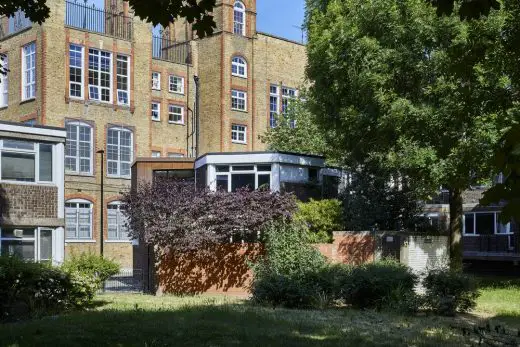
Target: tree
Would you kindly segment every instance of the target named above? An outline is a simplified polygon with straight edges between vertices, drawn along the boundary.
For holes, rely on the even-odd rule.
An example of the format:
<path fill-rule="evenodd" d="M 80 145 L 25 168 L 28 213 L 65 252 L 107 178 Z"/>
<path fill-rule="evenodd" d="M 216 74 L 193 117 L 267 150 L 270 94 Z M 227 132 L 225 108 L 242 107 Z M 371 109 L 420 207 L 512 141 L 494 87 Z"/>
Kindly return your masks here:
<path fill-rule="evenodd" d="M 509 78 L 503 73 L 500 42 L 505 14 L 503 10 L 490 12 L 488 16 L 462 22 L 456 14 L 438 16 L 434 7 L 422 0 L 330 0 L 325 8 L 313 8 L 311 0 L 307 17 L 309 43 L 307 75 L 311 82 L 309 102 L 322 130 L 330 133 L 328 145 L 340 151 L 354 168 L 368 162 L 375 161 L 401 172 L 403 176 L 430 186 L 444 186 L 450 190 L 450 244 L 451 266 L 460 270 L 462 263 L 462 192 L 475 182 L 491 177 L 493 169 L 490 164 L 495 146 L 514 116 L 507 112 L 512 100 Z"/>
<path fill-rule="evenodd" d="M 203 37 L 212 33 L 216 25 L 213 19 L 212 11 L 217 0 L 125 0 L 141 19 L 150 22 L 154 25 L 160 24 L 165 27 L 178 18 L 185 18 L 189 23 L 193 23 L 193 28 L 199 37 Z M 50 10 L 47 4 L 47 0 L 2 0 L 0 3 L 0 16 L 13 16 L 17 11 L 22 10 L 29 19 L 33 22 L 41 24 L 50 16 Z"/>
<path fill-rule="evenodd" d="M 232 193 L 222 191 L 212 192 L 205 190 L 196 190 L 193 182 L 178 180 L 158 180 L 152 183 L 141 183 L 137 189 L 126 193 L 122 200 L 125 205 L 125 213 L 128 219 L 130 237 L 158 247 L 163 250 L 177 250 L 181 251 L 202 250 L 215 243 L 229 242 L 232 237 L 236 240 L 249 239 L 255 239 L 268 223 L 281 219 L 290 217 L 296 208 L 296 202 L 294 196 L 290 194 L 271 193 L 267 190 L 259 190 L 253 191 L 245 189 Z"/>

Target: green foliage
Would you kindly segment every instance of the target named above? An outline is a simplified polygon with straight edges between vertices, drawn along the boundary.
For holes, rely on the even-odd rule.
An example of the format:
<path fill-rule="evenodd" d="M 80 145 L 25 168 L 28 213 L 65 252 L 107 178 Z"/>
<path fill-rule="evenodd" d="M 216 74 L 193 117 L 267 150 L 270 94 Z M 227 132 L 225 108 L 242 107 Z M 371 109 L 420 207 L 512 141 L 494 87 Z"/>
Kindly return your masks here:
<path fill-rule="evenodd" d="M 310 202 L 298 202 L 298 209 L 294 216 L 295 220 L 302 222 L 303 224 L 307 226 L 311 234 L 311 241 L 315 243 L 323 243 L 332 242 L 333 232 L 343 230 L 343 210 L 341 202 L 336 199 L 328 199 L 318 200 L 310 199 Z"/>
<path fill-rule="evenodd" d="M 407 300 L 414 295 L 414 288 L 418 281 L 418 277 L 412 273 L 408 267 L 393 260 L 385 260 L 354 267 L 343 288 L 343 294 L 346 303 L 358 308 L 373 308 L 380 309 L 388 306 L 389 300 L 398 296 Z"/>
<path fill-rule="evenodd" d="M 69 298 L 70 304 L 77 308 L 87 307 L 92 304 L 95 294 L 99 290 L 101 285 L 99 279 L 89 274 L 76 271 L 71 271 L 69 274 L 72 286 L 69 290 Z"/>
<path fill-rule="evenodd" d="M 426 289 L 425 302 L 428 308 L 434 312 L 441 315 L 452 316 L 457 312 L 467 312 L 476 306 L 476 301 L 480 294 L 477 287 L 477 281 L 472 277 L 458 272 L 447 270 L 431 270 L 423 280 L 423 285 Z"/>
<path fill-rule="evenodd" d="M 116 274 L 120 271 L 120 266 L 113 261 L 94 254 L 82 253 L 79 255 L 73 255 L 64 262 L 61 268 L 68 273 L 77 273 L 89 276 L 96 280 L 100 285 L 110 277 Z"/>

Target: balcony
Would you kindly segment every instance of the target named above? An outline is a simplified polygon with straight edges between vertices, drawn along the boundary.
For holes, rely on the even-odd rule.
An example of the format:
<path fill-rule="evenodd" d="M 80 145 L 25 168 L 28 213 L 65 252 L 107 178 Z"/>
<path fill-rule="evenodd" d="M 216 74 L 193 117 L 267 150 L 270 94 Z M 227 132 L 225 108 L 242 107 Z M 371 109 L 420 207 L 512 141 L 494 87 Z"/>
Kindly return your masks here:
<path fill-rule="evenodd" d="M 24 30 L 32 27 L 32 22 L 25 15 L 22 11 L 18 11 L 14 16 L 10 17 L 0 17 L 0 40 L 3 40 Z"/>
<path fill-rule="evenodd" d="M 122 14 L 101 9 L 96 8 L 94 5 L 89 6 L 75 2 L 66 1 L 66 12 L 65 25 L 69 27 L 96 33 L 113 37 L 125 40 L 132 40 L 132 17 L 122 15 Z"/>
<path fill-rule="evenodd" d="M 502 234 L 504 235 L 495 234 L 493 235 L 484 235 L 464 236 L 463 241 L 464 259 L 485 260 L 495 260 L 499 261 L 516 260 L 520 260 L 519 239 L 519 234 Z"/>
<path fill-rule="evenodd" d="M 153 44 L 153 48 L 152 55 L 154 59 L 159 59 L 164 60 L 175 63 L 182 64 L 192 64 L 191 46 L 189 42 L 174 42 L 167 38 L 156 36 L 152 37 Z"/>

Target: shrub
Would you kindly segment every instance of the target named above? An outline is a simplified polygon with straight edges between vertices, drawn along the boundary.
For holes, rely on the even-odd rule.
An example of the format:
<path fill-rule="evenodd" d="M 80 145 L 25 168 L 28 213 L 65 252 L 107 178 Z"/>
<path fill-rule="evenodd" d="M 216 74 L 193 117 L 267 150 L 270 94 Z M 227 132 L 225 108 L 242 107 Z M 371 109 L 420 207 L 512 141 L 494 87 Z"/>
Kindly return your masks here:
<path fill-rule="evenodd" d="M 120 266 L 113 261 L 94 254 L 83 253 L 79 255 L 74 255 L 63 263 L 62 268 L 66 273 L 77 273 L 92 277 L 100 285 L 110 277 L 116 274 L 120 271 Z"/>
<path fill-rule="evenodd" d="M 311 241 L 316 243 L 323 242 L 331 242 L 332 240 L 333 232 L 343 229 L 343 214 L 342 205 L 340 201 L 336 199 L 314 200 L 312 198 L 308 203 L 300 202 L 298 204 L 298 209 L 295 215 L 295 219 L 305 224 L 309 229 L 312 236 Z"/>
<path fill-rule="evenodd" d="M 358 308 L 373 308 L 380 309 L 387 305 L 390 299 L 396 296 L 396 292 L 402 295 L 412 296 L 414 293 L 414 288 L 418 281 L 418 277 L 412 273 L 408 267 L 393 260 L 385 260 L 367 264 L 353 268 L 343 288 L 343 296 L 346 303 Z"/>
<path fill-rule="evenodd" d="M 425 288 L 425 300 L 427 307 L 437 314 L 451 316 L 458 312 L 466 312 L 472 309 L 476 306 L 476 300 L 479 295 L 477 283 L 473 277 L 462 273 L 445 269 L 433 270 L 429 271 L 423 281 L 423 285 Z"/>

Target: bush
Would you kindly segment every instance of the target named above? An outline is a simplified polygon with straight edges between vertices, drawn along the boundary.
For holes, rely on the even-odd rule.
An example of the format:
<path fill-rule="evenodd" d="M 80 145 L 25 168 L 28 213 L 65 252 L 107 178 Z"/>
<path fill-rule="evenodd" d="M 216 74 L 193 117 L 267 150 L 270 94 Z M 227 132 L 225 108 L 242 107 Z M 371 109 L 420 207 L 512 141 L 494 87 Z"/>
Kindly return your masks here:
<path fill-rule="evenodd" d="M 344 225 L 343 220 L 343 214 L 342 205 L 340 201 L 336 199 L 314 200 L 312 198 L 308 203 L 298 202 L 298 209 L 295 215 L 295 219 L 305 224 L 311 233 L 312 237 L 311 241 L 315 243 L 326 242 L 331 242 L 334 231 L 342 230 Z"/>
<path fill-rule="evenodd" d="M 408 267 L 393 260 L 384 260 L 359 266 L 353 268 L 347 279 L 342 291 L 345 302 L 357 308 L 372 308 L 381 309 L 388 306 L 389 300 L 396 297 L 396 292 L 401 296 L 413 297 L 414 293 L 414 288 L 418 281 L 418 277 L 412 273 Z"/>
<path fill-rule="evenodd" d="M 74 255 L 63 263 L 62 268 L 66 273 L 77 273 L 92 277 L 93 281 L 97 282 L 100 287 L 103 282 L 120 271 L 120 266 L 113 261 L 94 254 L 83 253 L 79 255 Z"/>
<path fill-rule="evenodd" d="M 476 300 L 479 295 L 478 288 L 476 280 L 472 277 L 459 272 L 443 269 L 445 270 L 435 270 L 429 271 L 423 281 L 423 285 L 425 288 L 425 302 L 428 308 L 434 312 L 441 315 L 453 316 L 457 312 L 467 312 L 476 306 Z"/>
<path fill-rule="evenodd" d="M 70 307 L 69 292 L 72 287 L 69 275 L 58 269 L 44 264 L 30 262 L 26 262 L 16 257 L 7 256 L 9 257 L 0 257 L 0 296 L 2 299 L 0 302 L 0 320 L 13 320 L 38 315 L 56 313 Z"/>

